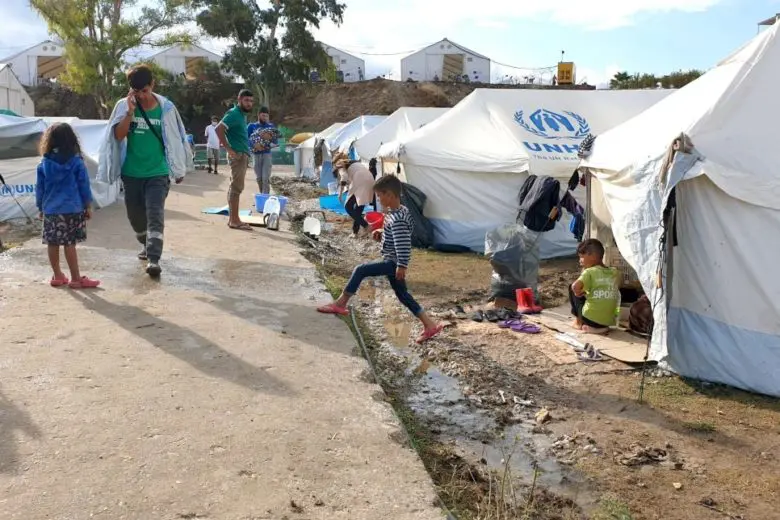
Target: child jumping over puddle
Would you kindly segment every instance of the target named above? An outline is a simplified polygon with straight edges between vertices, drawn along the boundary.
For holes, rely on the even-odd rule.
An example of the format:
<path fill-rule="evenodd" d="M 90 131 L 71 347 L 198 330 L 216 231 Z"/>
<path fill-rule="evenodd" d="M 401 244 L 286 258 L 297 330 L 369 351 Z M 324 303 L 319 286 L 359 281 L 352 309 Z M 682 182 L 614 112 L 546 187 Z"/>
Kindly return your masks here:
<path fill-rule="evenodd" d="M 40 150 L 43 157 L 37 169 L 36 202 L 43 225 L 42 240 L 48 247 L 48 256 L 54 274 L 49 284 L 54 287 L 68 286 L 73 289 L 97 288 L 100 282 L 81 275 L 79 270 L 76 244 L 86 240 L 86 221 L 91 218 L 90 206 L 93 200 L 88 173 L 82 157 L 77 136 L 70 125 L 61 122 L 48 128 L 41 141 Z M 60 247 L 64 248 L 65 257 L 71 276 L 70 281 L 60 268 Z"/>
<path fill-rule="evenodd" d="M 381 178 L 374 183 L 374 190 L 381 205 L 388 210 L 385 217 L 383 230 L 373 231 L 373 238 L 382 243 L 381 250 L 383 260 L 359 265 L 355 269 L 344 290 L 336 301 L 318 308 L 319 312 L 328 314 L 349 315 L 347 305 L 350 298 L 356 294 L 363 279 L 370 277 L 386 276 L 399 301 L 416 317 L 421 321 L 424 327 L 423 333 L 417 338 L 417 343 L 422 343 L 432 338 L 442 330 L 443 326 L 434 322 L 408 292 L 405 281 L 406 274 L 411 256 L 411 241 L 413 225 L 411 216 L 407 208 L 401 205 L 400 198 L 402 187 L 401 181 L 396 177 L 388 175 Z"/>
<path fill-rule="evenodd" d="M 571 326 L 588 333 L 597 334 L 604 334 L 608 332 L 610 326 L 614 324 L 618 302 L 618 295 L 617 274 L 615 269 L 605 266 L 603 262 L 605 251 L 603 244 L 597 239 L 588 239 L 579 244 L 577 251 L 579 263 L 583 270 L 579 278 L 569 288 L 569 297 L 571 305 L 571 312 L 575 319 Z"/>

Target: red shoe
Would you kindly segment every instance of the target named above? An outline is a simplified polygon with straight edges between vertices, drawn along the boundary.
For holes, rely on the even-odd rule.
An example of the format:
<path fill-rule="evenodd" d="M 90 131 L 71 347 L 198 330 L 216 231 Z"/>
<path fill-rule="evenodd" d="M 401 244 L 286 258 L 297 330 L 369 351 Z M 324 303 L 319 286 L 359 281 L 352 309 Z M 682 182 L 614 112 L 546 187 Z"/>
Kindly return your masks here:
<path fill-rule="evenodd" d="M 424 330 L 422 334 L 417 338 L 416 343 L 421 344 L 431 339 L 442 331 L 444 327 L 442 324 L 437 324 L 434 328 L 430 329 Z"/>
<path fill-rule="evenodd" d="M 72 289 L 82 289 L 97 288 L 102 283 L 98 280 L 94 280 L 89 278 L 83 275 L 80 280 L 76 281 L 71 281 L 68 286 Z"/>
<path fill-rule="evenodd" d="M 324 305 L 317 308 L 317 311 L 324 314 L 333 314 L 338 315 L 345 316 L 349 315 L 349 310 L 345 307 L 341 307 L 333 303 L 329 303 L 331 304 Z"/>
<path fill-rule="evenodd" d="M 61 287 L 69 284 L 70 282 L 68 278 L 64 275 L 61 277 L 53 277 L 50 281 L 51 288 L 52 287 Z"/>
<path fill-rule="evenodd" d="M 532 310 L 532 312 L 537 314 L 542 312 L 543 308 L 536 303 L 533 291 L 531 288 L 522 289 L 524 290 L 527 296 L 528 305 Z"/>
<path fill-rule="evenodd" d="M 517 308 L 517 312 L 523 314 L 533 314 L 534 310 L 532 305 L 532 301 L 529 302 L 528 298 L 528 294 L 526 289 L 517 289 L 516 292 Z"/>

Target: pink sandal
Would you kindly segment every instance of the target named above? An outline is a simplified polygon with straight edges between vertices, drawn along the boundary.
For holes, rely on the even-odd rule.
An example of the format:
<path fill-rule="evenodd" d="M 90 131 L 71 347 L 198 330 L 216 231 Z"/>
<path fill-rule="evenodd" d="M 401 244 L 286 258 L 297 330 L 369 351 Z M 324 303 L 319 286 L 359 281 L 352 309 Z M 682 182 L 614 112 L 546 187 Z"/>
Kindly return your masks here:
<path fill-rule="evenodd" d="M 101 281 L 91 279 L 83 275 L 80 280 L 76 281 L 71 281 L 68 286 L 72 289 L 83 289 L 96 288 L 100 285 Z"/>
<path fill-rule="evenodd" d="M 317 308 L 317 311 L 324 314 L 332 314 L 344 316 L 349 315 L 349 310 L 345 307 L 341 307 L 333 303 L 329 303 L 331 304 L 324 305 Z"/>
<path fill-rule="evenodd" d="M 444 329 L 444 325 L 438 324 L 432 329 L 424 330 L 422 334 L 417 338 L 416 343 L 421 344 L 431 339 L 440 333 Z"/>
<path fill-rule="evenodd" d="M 60 278 L 56 277 L 52 277 L 50 281 L 50 286 L 53 287 L 61 287 L 70 284 L 70 280 L 64 275 Z"/>

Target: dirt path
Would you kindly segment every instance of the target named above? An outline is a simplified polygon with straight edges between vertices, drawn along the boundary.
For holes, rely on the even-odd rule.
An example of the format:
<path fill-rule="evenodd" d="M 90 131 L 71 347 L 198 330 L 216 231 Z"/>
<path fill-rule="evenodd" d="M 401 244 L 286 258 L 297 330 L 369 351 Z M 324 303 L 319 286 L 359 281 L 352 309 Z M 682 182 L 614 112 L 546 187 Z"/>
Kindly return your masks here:
<path fill-rule="evenodd" d="M 48 288 L 49 273 L 44 251 L 36 239 L 0 258 L 0 314 L 3 318 L 0 362 L 0 517 L 24 519 L 264 519 L 301 518 L 439 519 L 433 486 L 416 454 L 392 439 L 400 438 L 398 422 L 377 386 L 366 382 L 367 363 L 352 354 L 356 343 L 344 322 L 314 313 L 315 301 L 327 298 L 310 264 L 299 255 L 291 232 L 256 230 L 252 234 L 227 230 L 225 217 L 200 215 L 201 207 L 222 204 L 225 179 L 197 173 L 169 196 L 163 280 L 154 283 L 142 274 L 131 232 L 120 204 L 97 213 L 89 229 L 89 243 L 81 251 L 83 272 L 104 280 L 104 290 L 86 293 Z"/>

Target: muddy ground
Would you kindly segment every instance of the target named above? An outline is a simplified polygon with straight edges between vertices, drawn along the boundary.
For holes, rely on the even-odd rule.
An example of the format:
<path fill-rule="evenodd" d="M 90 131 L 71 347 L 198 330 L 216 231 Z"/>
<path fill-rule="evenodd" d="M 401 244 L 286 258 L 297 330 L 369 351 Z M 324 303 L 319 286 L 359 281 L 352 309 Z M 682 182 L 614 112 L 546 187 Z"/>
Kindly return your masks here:
<path fill-rule="evenodd" d="M 724 387 L 662 375 L 649 366 L 644 379 L 641 368 L 610 360 L 598 364 L 557 363 L 544 353 L 560 347 L 550 330 L 531 336 L 498 329 L 495 325 L 452 319 L 443 335 L 421 348 L 408 340 L 420 332 L 418 326 L 398 303 L 383 280 L 362 288 L 356 306 L 377 369 L 445 501 L 460 518 L 532 518 L 646 520 L 780 519 L 775 507 L 780 497 L 780 401 Z M 425 307 L 445 317 L 456 303 L 468 308 L 486 308 L 491 267 L 482 256 L 415 250 L 408 277 L 411 291 Z M 304 240 L 306 256 L 320 268 L 334 292 L 340 289 L 356 264 L 379 255 L 376 243 L 350 239 L 347 218 L 330 214 L 320 241 Z M 576 260 L 566 259 L 542 263 L 539 290 L 543 304 L 550 308 L 566 302 L 566 287 L 577 275 Z M 312 208 L 312 201 L 290 205 L 291 218 L 300 220 L 301 208 Z M 304 195 L 308 189 L 287 181 L 283 187 L 290 194 Z M 642 379 L 645 383 L 642 404 L 638 400 Z"/>

